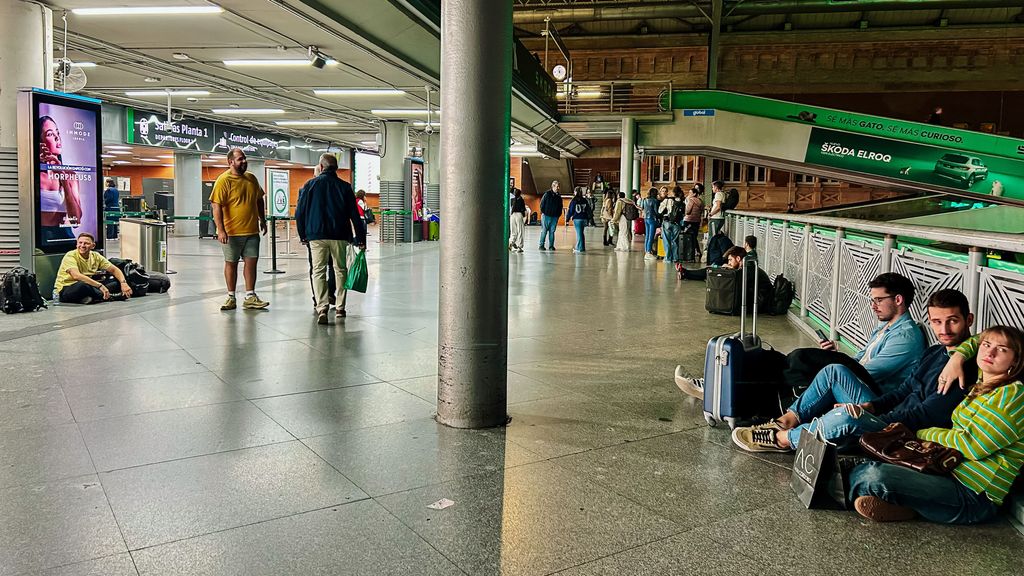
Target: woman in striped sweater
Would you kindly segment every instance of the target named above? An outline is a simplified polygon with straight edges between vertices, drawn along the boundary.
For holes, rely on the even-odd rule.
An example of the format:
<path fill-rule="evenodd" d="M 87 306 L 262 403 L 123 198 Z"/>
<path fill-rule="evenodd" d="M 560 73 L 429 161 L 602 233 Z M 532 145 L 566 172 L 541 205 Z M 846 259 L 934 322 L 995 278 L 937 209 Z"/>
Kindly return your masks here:
<path fill-rule="evenodd" d="M 930 428 L 917 431 L 918 438 L 960 450 L 965 460 L 948 476 L 929 475 L 891 464 L 871 462 L 857 466 L 850 474 L 850 497 L 858 514 L 879 522 L 908 520 L 918 515 L 932 522 L 955 524 L 974 524 L 993 520 L 1024 463 L 1024 384 L 1020 380 L 1024 367 L 1024 336 L 1018 329 L 1005 326 L 995 326 L 984 331 L 976 338 L 964 343 L 958 351 L 970 357 L 975 351 L 981 377 L 961 404 L 953 411 L 951 429 Z"/>

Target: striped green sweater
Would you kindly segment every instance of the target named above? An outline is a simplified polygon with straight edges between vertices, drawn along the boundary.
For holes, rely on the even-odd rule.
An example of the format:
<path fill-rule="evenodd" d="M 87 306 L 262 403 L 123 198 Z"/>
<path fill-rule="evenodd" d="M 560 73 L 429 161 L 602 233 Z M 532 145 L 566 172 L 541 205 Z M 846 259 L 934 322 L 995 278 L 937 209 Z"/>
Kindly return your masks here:
<path fill-rule="evenodd" d="M 985 492 L 991 501 L 999 506 L 1007 494 L 1024 462 L 1024 384 L 1018 381 L 998 388 L 988 393 L 974 398 L 968 397 L 953 411 L 951 429 L 931 428 L 917 431 L 918 439 L 937 442 L 945 446 L 958 449 L 966 458 L 952 473 L 964 485 L 978 493 Z"/>

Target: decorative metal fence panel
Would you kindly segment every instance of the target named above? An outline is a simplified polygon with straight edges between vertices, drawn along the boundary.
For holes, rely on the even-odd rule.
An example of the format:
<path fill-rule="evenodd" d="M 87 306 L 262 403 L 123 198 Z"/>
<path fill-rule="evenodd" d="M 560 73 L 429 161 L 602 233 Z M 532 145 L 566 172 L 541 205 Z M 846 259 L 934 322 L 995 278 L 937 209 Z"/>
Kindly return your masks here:
<path fill-rule="evenodd" d="M 915 287 L 915 296 L 911 308 L 911 315 L 918 322 L 927 324 L 927 301 L 934 292 L 949 288 L 965 292 L 965 276 L 968 267 L 966 263 L 929 256 L 904 249 L 893 249 L 891 271 L 898 273 L 910 279 Z M 924 330 L 931 344 L 937 343 L 930 330 Z"/>
<path fill-rule="evenodd" d="M 786 260 L 784 264 L 784 274 L 794 285 L 796 298 L 800 299 L 804 287 L 802 284 L 802 274 L 805 264 L 804 260 L 805 256 L 805 232 L 803 227 L 795 228 L 791 226 L 787 229 L 784 240 L 788 243 L 786 247 Z"/>
<path fill-rule="evenodd" d="M 840 271 L 838 280 L 840 285 L 839 313 L 836 324 L 837 331 L 859 348 L 863 348 L 867 345 L 870 334 L 878 323 L 877 319 L 871 308 L 868 283 L 880 273 L 882 256 L 882 247 L 871 243 L 843 239 L 840 245 Z"/>
<path fill-rule="evenodd" d="M 784 273 L 783 249 L 784 235 L 784 230 L 781 224 L 769 222 L 764 237 L 758 236 L 759 246 L 758 251 L 761 257 L 761 261 L 767 273 L 773 282 L 778 275 Z"/>
<path fill-rule="evenodd" d="M 976 326 L 978 330 L 994 325 L 1008 325 L 1024 329 L 1024 275 L 1016 273 L 984 267 L 981 272 L 980 297 L 979 309 L 976 314 Z"/>
<path fill-rule="evenodd" d="M 805 263 L 809 271 L 808 278 L 808 284 L 805 288 L 806 307 L 823 321 L 831 325 L 832 321 L 832 304 L 831 300 L 835 258 L 835 239 L 815 232 L 810 235 L 809 261 Z"/>

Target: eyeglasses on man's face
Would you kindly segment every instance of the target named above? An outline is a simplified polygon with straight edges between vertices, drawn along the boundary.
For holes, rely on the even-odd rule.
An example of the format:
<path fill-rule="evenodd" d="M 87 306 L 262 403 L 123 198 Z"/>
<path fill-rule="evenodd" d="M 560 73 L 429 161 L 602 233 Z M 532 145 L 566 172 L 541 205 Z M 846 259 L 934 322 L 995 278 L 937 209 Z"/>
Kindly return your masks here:
<path fill-rule="evenodd" d="M 874 305 L 879 305 L 886 300 L 895 297 L 895 295 L 887 295 L 889 296 L 875 297 L 870 298 L 870 302 Z"/>

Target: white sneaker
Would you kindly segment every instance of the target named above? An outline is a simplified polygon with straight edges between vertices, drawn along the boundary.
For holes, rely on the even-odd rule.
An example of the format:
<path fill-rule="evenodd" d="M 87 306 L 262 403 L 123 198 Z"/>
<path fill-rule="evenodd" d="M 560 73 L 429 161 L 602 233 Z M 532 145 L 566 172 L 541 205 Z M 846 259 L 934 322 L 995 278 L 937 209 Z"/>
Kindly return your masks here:
<path fill-rule="evenodd" d="M 681 365 L 677 365 L 674 375 L 674 379 L 677 386 L 681 391 L 688 395 L 698 399 L 703 400 L 704 396 L 704 378 L 690 378 L 683 375 Z"/>

